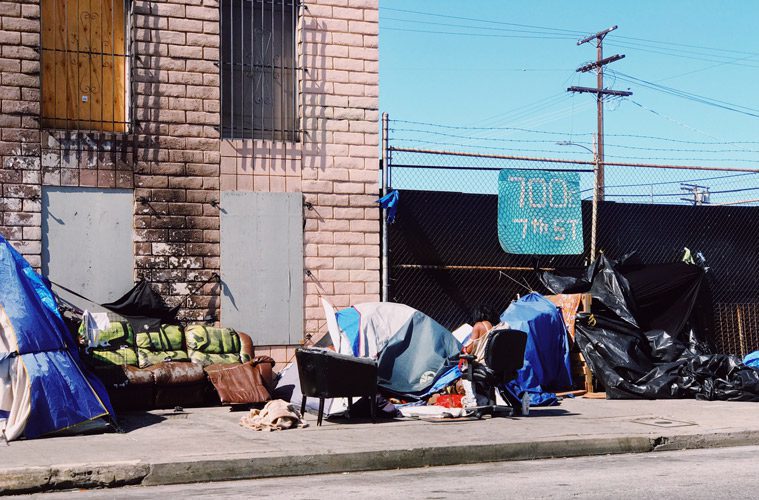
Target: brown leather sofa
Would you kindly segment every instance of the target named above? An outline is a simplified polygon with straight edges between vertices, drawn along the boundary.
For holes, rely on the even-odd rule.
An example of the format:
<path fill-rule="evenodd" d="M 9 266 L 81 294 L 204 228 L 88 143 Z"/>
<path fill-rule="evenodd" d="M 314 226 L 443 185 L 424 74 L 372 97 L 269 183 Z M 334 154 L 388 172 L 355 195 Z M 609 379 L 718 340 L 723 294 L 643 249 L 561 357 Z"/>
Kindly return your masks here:
<path fill-rule="evenodd" d="M 274 359 L 267 356 L 255 357 L 252 339 L 242 332 L 235 332 L 239 337 L 241 347 L 239 359 L 246 361 L 203 364 L 199 362 L 168 360 L 142 368 L 125 363 L 120 365 L 114 364 L 92 363 L 92 369 L 105 385 L 113 406 L 116 411 L 133 410 L 168 409 L 178 407 L 193 407 L 226 404 L 241 404 L 266 402 L 272 389 Z M 120 349 L 130 349 L 130 345 L 122 345 Z"/>

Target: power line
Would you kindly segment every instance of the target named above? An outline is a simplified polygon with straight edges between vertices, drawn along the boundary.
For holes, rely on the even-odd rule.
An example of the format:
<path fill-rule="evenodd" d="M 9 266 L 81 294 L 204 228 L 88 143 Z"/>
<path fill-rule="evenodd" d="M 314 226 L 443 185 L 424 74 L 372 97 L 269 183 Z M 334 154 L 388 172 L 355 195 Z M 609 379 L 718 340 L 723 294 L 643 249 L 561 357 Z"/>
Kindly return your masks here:
<path fill-rule="evenodd" d="M 555 140 L 547 139 L 522 139 L 491 137 L 482 137 L 441 132 L 416 128 L 400 128 L 392 127 L 389 132 L 413 132 L 427 135 L 431 135 L 479 141 L 502 142 L 531 143 L 546 143 L 555 144 Z M 714 150 L 686 148 L 660 148 L 644 146 L 634 146 L 621 144 L 607 143 L 607 146 L 626 149 L 653 151 L 682 152 L 715 153 L 737 153 L 741 152 L 750 153 L 759 153 L 759 150 L 733 149 L 718 149 Z M 578 144 L 585 145 L 592 145 L 592 142 L 574 141 Z M 611 137 L 611 134 L 606 135 Z"/>
<path fill-rule="evenodd" d="M 508 38 L 531 39 L 542 39 L 561 40 L 572 39 L 572 37 L 560 36 L 514 35 L 505 35 L 481 33 L 461 32 L 440 31 L 432 30 L 425 30 L 405 28 L 383 27 L 382 30 L 388 30 L 406 32 L 424 33 L 440 35 L 450 35 L 467 36 L 491 38 Z"/>
<path fill-rule="evenodd" d="M 713 180 L 720 180 L 728 178 L 740 177 L 753 175 L 757 175 L 758 172 L 745 172 L 747 173 L 734 174 L 691 179 L 669 181 L 651 182 L 645 183 L 623 184 L 607 186 L 608 189 L 616 188 L 635 187 L 646 187 L 664 185 L 698 182 Z M 580 191 L 580 192 L 584 192 L 590 191 L 594 188 L 587 188 Z"/>
<path fill-rule="evenodd" d="M 643 84 L 654 86 L 664 91 L 673 93 L 685 97 L 701 99 L 707 100 L 751 111 L 759 112 L 759 109 L 747 107 L 716 99 L 702 96 L 692 93 L 665 86 L 657 83 L 651 82 L 620 72 L 616 72 L 621 79 L 628 79 L 639 82 Z"/>
<path fill-rule="evenodd" d="M 606 144 L 609 146 L 625 149 L 644 150 L 652 151 L 671 152 L 684 152 L 707 153 L 759 153 L 759 150 L 741 149 L 699 149 L 689 148 L 685 149 L 681 148 L 661 148 L 637 146 L 618 144 Z"/>
<path fill-rule="evenodd" d="M 553 102 L 556 105 L 568 99 L 568 96 L 563 92 L 549 97 L 534 103 L 533 106 L 528 105 L 520 106 L 511 110 L 490 117 L 484 121 L 481 125 L 495 126 L 508 125 L 513 127 L 518 126 L 526 126 L 521 122 L 514 121 L 525 117 L 528 112 L 526 108 L 531 109 L 530 113 L 536 113 L 550 106 L 549 102 Z M 562 85 L 569 81 L 575 76 L 574 71 L 567 76 Z M 477 132 L 477 135 L 494 135 L 494 131 Z M 572 115 L 575 111 L 574 104 L 572 100 L 572 109 L 569 110 Z M 541 115 L 538 121 L 544 120 L 544 115 Z M 532 122 L 536 118 L 532 116 Z M 535 127 L 531 123 L 530 127 Z"/>
<path fill-rule="evenodd" d="M 725 49 L 712 47 L 687 44 L 669 41 L 660 41 L 649 39 L 618 35 L 616 38 L 636 41 L 641 42 L 647 42 L 657 44 L 662 44 L 668 46 L 678 46 L 708 50 L 752 55 L 759 56 L 759 53 L 730 49 Z"/>
<path fill-rule="evenodd" d="M 555 36 L 557 33 L 542 31 L 526 30 L 509 28 L 487 27 L 483 26 L 465 25 L 458 23 L 445 23 L 413 19 L 396 18 L 392 17 L 383 16 L 382 20 L 387 20 L 396 21 L 419 24 L 429 25 L 444 26 L 460 28 L 472 28 L 480 30 L 507 32 L 532 34 L 551 35 Z"/>
<path fill-rule="evenodd" d="M 568 154 L 567 150 L 559 150 L 537 149 L 489 146 L 477 144 L 425 140 L 408 137 L 401 137 L 399 138 L 393 138 L 393 142 L 414 143 L 461 147 L 474 149 L 476 148 L 503 151 L 516 151 L 546 153 L 557 153 Z M 680 161 L 702 161 L 707 162 L 716 160 L 713 158 L 690 158 L 656 157 L 628 156 L 620 155 L 607 155 L 608 157 L 616 159 L 641 160 L 657 160 Z M 720 158 L 719 162 L 729 162 L 758 163 L 749 159 L 724 158 Z"/>
<path fill-rule="evenodd" d="M 748 59 L 759 56 L 759 53 L 752 52 L 736 51 L 741 56 L 729 55 L 715 54 L 694 50 L 679 49 L 673 48 L 671 42 L 655 42 L 664 45 L 664 48 L 657 45 L 653 45 L 645 43 L 623 41 L 615 41 L 612 45 L 617 45 L 636 50 L 643 50 L 660 51 L 669 54 L 682 54 L 694 56 L 700 56 L 704 58 L 717 58 L 728 61 L 735 59 Z M 724 51 L 724 49 L 705 49 L 715 51 Z M 626 38 L 621 36 L 614 39 Z M 693 59 L 698 59 L 698 57 L 693 57 Z"/>
<path fill-rule="evenodd" d="M 655 140 L 686 144 L 709 145 L 725 145 L 748 144 L 759 144 L 759 141 L 695 141 L 676 139 L 664 137 L 635 134 L 606 134 L 607 137 L 621 137 L 638 138 Z M 634 100 L 629 100 L 634 104 L 639 105 Z"/>
<path fill-rule="evenodd" d="M 509 123 L 521 125 L 528 127 L 536 127 L 544 124 L 553 122 L 577 112 L 582 109 L 590 107 L 593 103 L 587 102 L 582 105 L 577 107 L 572 104 L 561 108 L 553 109 L 549 106 L 545 106 L 538 112 L 530 112 L 526 111 L 512 117 L 499 120 L 498 124 L 503 123 Z M 481 132 L 478 134 L 492 136 L 496 133 L 492 131 L 490 132 Z"/>
<path fill-rule="evenodd" d="M 713 139 L 721 139 L 699 129 L 686 124 L 669 116 L 665 114 L 652 109 L 632 99 L 629 101 L 641 109 L 645 110 L 659 117 L 676 124 L 682 127 L 700 134 Z"/>
<path fill-rule="evenodd" d="M 541 26 L 512 23 L 501 21 L 497 21 L 490 19 L 474 18 L 466 17 L 419 11 L 403 9 L 399 9 L 384 7 L 380 7 L 380 11 L 389 11 L 409 13 L 434 17 L 462 20 L 473 21 L 492 24 L 511 26 L 526 28 L 539 29 L 549 31 L 561 32 L 575 36 L 582 34 L 581 31 L 570 30 L 559 28 L 547 27 Z"/>
<path fill-rule="evenodd" d="M 391 122 L 402 123 L 454 130 L 476 130 L 499 131 L 510 131 L 561 136 L 566 136 L 569 132 L 548 131 L 535 129 L 511 127 L 499 126 L 455 125 L 393 119 Z M 759 144 L 759 141 L 726 141 L 722 140 L 712 141 L 696 141 L 641 134 L 617 133 L 606 134 L 607 137 L 613 137 L 647 139 L 675 143 L 701 145 L 727 145 L 750 144 Z M 647 111 L 663 116 L 665 116 L 640 104 L 633 100 L 629 101 Z M 577 136 L 584 136 L 591 135 L 591 132 L 574 132 L 570 135 Z M 694 129 L 683 124 L 679 124 L 694 131 L 705 134 L 704 132 Z M 708 136 L 717 139 L 719 139 L 712 136 Z"/>
<path fill-rule="evenodd" d="M 683 192 L 677 193 L 639 193 L 641 194 L 633 193 L 608 193 L 607 196 L 612 197 L 643 197 L 647 198 L 654 197 L 667 197 L 682 196 Z M 729 190 L 709 191 L 709 195 L 718 194 L 726 194 L 731 193 L 755 191 L 759 190 L 759 187 L 754 187 L 752 188 L 745 188 Z"/>
<path fill-rule="evenodd" d="M 490 19 L 476 18 L 443 14 L 405 9 L 400 9 L 385 7 L 380 7 L 380 11 L 389 11 L 407 13 L 425 16 L 450 19 L 463 20 L 488 24 L 543 30 L 550 33 L 560 33 L 575 36 L 582 36 L 588 31 L 516 23 L 512 23 Z M 627 40 L 626 44 L 645 45 L 647 44 L 664 45 L 668 51 L 676 51 L 673 46 L 704 50 L 715 52 L 721 52 L 739 54 L 754 56 L 759 56 L 759 53 L 732 49 L 680 43 L 669 40 L 657 40 L 620 35 L 616 35 L 615 39 Z M 421 20 L 407 19 L 410 22 L 424 22 Z M 721 57 L 717 55 L 712 55 L 715 57 Z"/>
<path fill-rule="evenodd" d="M 498 147 L 494 146 L 485 146 L 470 144 L 447 142 L 424 140 L 412 138 L 393 138 L 393 142 L 415 143 L 426 144 L 450 146 L 455 146 L 467 148 L 478 148 L 492 150 L 509 151 L 537 152 L 542 153 L 566 153 L 566 150 L 529 149 L 525 148 Z"/>
<path fill-rule="evenodd" d="M 562 93 L 557 94 L 529 103 L 498 113 L 480 121 L 480 126 L 497 126 L 506 122 L 511 122 L 522 117 L 527 113 L 531 114 L 540 112 L 553 107 L 559 104 L 568 97 Z"/>
<path fill-rule="evenodd" d="M 629 83 L 636 84 L 647 88 L 692 101 L 753 117 L 759 118 L 759 110 L 707 97 L 701 96 L 651 82 L 617 72 L 618 78 Z M 745 111 L 743 110 L 749 110 L 754 112 Z"/>
<path fill-rule="evenodd" d="M 382 71 L 417 71 L 430 72 L 434 71 L 438 72 L 443 71 L 455 71 L 460 72 L 464 71 L 489 72 L 522 72 L 526 73 L 537 72 L 565 72 L 570 70 L 567 68 L 510 68 L 488 67 L 473 68 L 448 66 L 448 67 L 441 66 L 431 67 L 391 67 L 383 66 Z"/>
<path fill-rule="evenodd" d="M 525 132 L 529 132 L 552 135 L 566 135 L 566 132 L 555 132 L 532 129 L 513 127 L 491 126 L 484 127 L 474 126 L 469 126 L 453 125 L 425 122 L 393 119 L 392 122 L 418 125 L 455 130 L 504 130 Z"/>
<path fill-rule="evenodd" d="M 609 46 L 631 50 L 636 50 L 640 52 L 647 52 L 651 54 L 657 54 L 684 59 L 688 59 L 694 61 L 702 61 L 715 63 L 728 64 L 735 66 L 741 66 L 749 68 L 759 68 L 759 65 L 751 64 L 745 64 L 736 62 L 744 58 L 732 59 L 717 59 L 713 58 L 721 56 L 703 57 L 698 57 L 690 55 L 684 55 L 677 52 L 662 50 L 657 50 L 638 46 L 631 44 L 616 42 L 618 43 L 610 43 Z"/>
<path fill-rule="evenodd" d="M 446 133 L 421 129 L 405 128 L 390 128 L 390 132 L 414 132 L 438 136 L 484 141 L 507 142 L 541 143 L 546 143 L 555 144 L 555 140 L 543 139 L 545 140 L 533 139 L 514 139 L 504 138 L 480 137 Z"/>

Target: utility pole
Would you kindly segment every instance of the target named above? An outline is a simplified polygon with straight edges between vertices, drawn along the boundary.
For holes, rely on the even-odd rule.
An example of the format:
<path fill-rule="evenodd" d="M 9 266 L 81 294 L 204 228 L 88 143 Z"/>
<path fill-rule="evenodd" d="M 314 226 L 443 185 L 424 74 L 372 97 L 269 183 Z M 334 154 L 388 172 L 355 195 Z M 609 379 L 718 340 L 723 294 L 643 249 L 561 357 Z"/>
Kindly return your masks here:
<path fill-rule="evenodd" d="M 596 69 L 597 77 L 597 88 L 572 86 L 566 90 L 570 92 L 587 93 L 595 93 L 597 102 L 597 139 L 596 162 L 596 184 L 595 195 L 598 201 L 604 201 L 604 137 L 603 104 L 604 96 L 617 96 L 624 97 L 632 95 L 633 92 L 604 89 L 603 85 L 604 65 L 620 60 L 626 56 L 618 54 L 603 59 L 603 41 L 606 35 L 619 27 L 615 25 L 607 29 L 589 36 L 577 42 L 578 46 L 594 40 L 596 41 L 597 53 L 596 61 L 582 66 L 575 71 L 580 72 L 587 72 Z"/>

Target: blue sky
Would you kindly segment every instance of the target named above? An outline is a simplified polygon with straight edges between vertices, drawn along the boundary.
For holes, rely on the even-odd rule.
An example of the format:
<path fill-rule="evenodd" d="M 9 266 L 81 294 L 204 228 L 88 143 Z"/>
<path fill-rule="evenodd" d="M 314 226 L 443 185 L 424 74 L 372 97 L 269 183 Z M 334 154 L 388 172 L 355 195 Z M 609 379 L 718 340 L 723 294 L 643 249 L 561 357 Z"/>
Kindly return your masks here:
<path fill-rule="evenodd" d="M 759 99 L 757 95 L 759 76 L 759 2 L 741 1 L 523 1 L 380 0 L 380 106 L 392 119 L 471 128 L 449 129 L 427 125 L 395 123 L 391 138 L 395 145 L 544 157 L 591 159 L 591 154 L 580 147 L 556 145 L 561 141 L 572 141 L 592 149 L 596 110 L 593 95 L 566 93 L 568 85 L 595 86 L 594 73 L 578 74 L 574 69 L 596 58 L 594 44 L 576 45 L 578 39 L 616 24 L 620 27 L 604 41 L 604 55 L 625 54 L 626 58 L 607 66 L 605 87 L 633 91 L 633 97 L 606 103 L 606 161 L 759 168 Z M 711 190 L 745 186 L 745 177 L 731 177 L 712 182 Z M 721 197 L 722 201 L 759 196 L 759 191 Z M 740 113 L 697 102 L 701 98 L 718 105 L 737 109 Z M 687 92 L 696 96 L 686 100 L 671 93 Z M 649 87 L 660 84 L 671 88 L 666 93 Z M 504 130 L 504 126 L 531 131 Z M 661 189 L 678 191 L 678 185 Z M 695 178 L 691 173 L 677 180 Z M 658 180 L 675 178 L 662 174 Z"/>

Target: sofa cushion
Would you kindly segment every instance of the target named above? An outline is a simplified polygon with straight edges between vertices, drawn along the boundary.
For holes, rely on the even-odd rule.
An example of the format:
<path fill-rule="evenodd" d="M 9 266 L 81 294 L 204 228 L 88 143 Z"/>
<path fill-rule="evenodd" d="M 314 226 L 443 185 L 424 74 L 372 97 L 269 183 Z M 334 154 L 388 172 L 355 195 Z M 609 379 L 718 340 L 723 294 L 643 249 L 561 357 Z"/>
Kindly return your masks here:
<path fill-rule="evenodd" d="M 152 372 L 148 370 L 139 368 L 132 366 L 125 366 L 124 369 L 124 373 L 129 384 L 132 385 L 154 385 L 154 377 Z"/>
<path fill-rule="evenodd" d="M 185 330 L 185 335 L 188 353 L 192 361 L 204 366 L 219 364 L 240 363 L 241 340 L 239 336 L 235 330 L 228 328 L 220 328 L 203 325 L 190 325 Z"/>
<path fill-rule="evenodd" d="M 159 331 L 153 332 L 141 332 L 136 335 L 138 366 L 143 368 L 166 361 L 180 362 L 187 361 L 190 359 L 184 350 L 183 333 L 181 327 L 174 325 L 162 325 Z"/>
<path fill-rule="evenodd" d="M 270 394 L 266 387 L 260 367 L 248 362 L 241 364 L 218 364 L 210 365 L 205 368 L 209 378 L 217 391 L 222 404 L 246 404 L 267 402 L 270 398 Z"/>
<path fill-rule="evenodd" d="M 153 365 L 143 370 L 143 371 L 151 373 L 156 385 L 167 385 L 190 384 L 204 381 L 206 377 L 203 369 L 199 364 L 188 362 L 178 362 L 172 361 Z"/>

